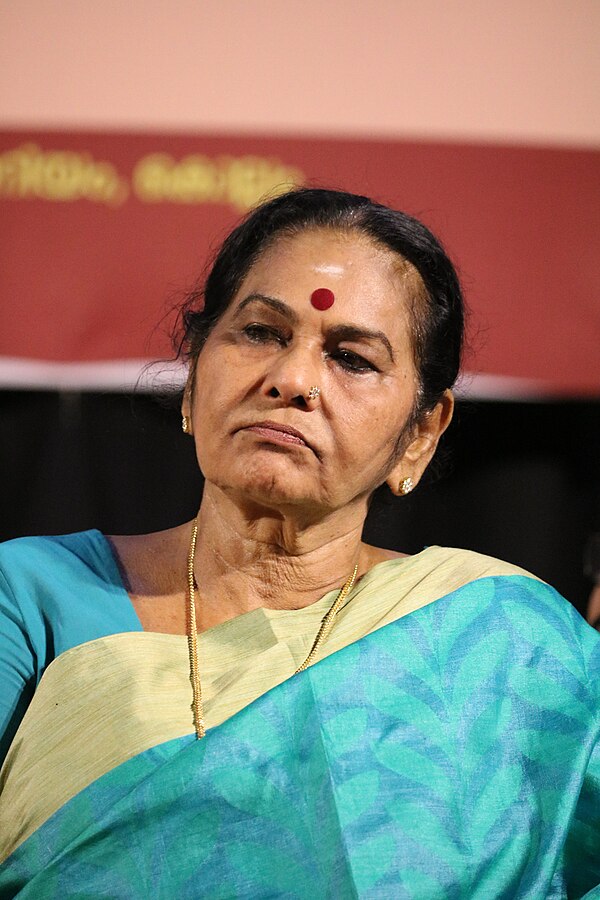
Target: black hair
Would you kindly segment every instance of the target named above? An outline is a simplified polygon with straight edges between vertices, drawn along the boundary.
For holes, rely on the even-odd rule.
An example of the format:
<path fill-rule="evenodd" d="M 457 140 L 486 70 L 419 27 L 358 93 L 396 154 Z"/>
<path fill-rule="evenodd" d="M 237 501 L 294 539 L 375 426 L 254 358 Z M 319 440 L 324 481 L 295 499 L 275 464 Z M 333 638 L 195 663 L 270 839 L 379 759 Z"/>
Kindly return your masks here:
<path fill-rule="evenodd" d="M 413 295 L 409 297 L 413 326 L 413 354 L 419 381 L 419 393 L 413 414 L 415 418 L 434 407 L 446 389 L 452 387 L 459 372 L 464 330 L 464 304 L 456 271 L 440 243 L 427 227 L 408 214 L 389 208 L 366 197 L 336 190 L 301 188 L 281 195 L 258 206 L 229 234 L 220 248 L 204 285 L 199 285 L 189 294 L 180 311 L 180 336 L 177 342 L 179 354 L 194 362 L 211 330 L 229 305 L 254 263 L 278 239 L 292 236 L 306 230 L 323 229 L 362 233 L 398 256 L 406 286 Z"/>

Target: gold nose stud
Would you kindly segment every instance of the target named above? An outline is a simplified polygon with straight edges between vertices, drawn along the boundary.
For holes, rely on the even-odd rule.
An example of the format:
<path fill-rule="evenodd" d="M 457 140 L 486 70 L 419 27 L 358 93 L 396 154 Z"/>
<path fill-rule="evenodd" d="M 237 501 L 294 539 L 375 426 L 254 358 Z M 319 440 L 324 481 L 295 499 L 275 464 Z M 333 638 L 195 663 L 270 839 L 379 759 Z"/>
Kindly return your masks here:
<path fill-rule="evenodd" d="M 319 386 L 311 386 L 306 396 L 308 400 L 315 400 L 319 398 L 321 392 Z"/>

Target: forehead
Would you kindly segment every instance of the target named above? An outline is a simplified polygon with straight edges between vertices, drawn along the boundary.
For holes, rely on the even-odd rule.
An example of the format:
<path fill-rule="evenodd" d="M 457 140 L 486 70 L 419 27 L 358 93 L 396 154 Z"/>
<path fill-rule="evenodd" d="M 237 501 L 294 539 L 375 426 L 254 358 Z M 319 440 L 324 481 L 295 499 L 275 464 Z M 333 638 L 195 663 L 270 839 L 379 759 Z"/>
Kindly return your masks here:
<path fill-rule="evenodd" d="M 363 322 L 374 317 L 389 318 L 399 324 L 407 325 L 415 291 L 414 277 L 416 273 L 413 267 L 398 255 L 360 232 L 328 229 L 310 229 L 293 236 L 279 237 L 257 260 L 244 280 L 238 293 L 238 300 L 254 291 L 269 295 L 288 303 L 299 311 L 314 312 L 310 304 L 310 296 L 313 290 L 324 287 L 334 291 L 335 303 L 328 311 L 315 313 L 320 316 L 351 317 L 353 321 Z"/>

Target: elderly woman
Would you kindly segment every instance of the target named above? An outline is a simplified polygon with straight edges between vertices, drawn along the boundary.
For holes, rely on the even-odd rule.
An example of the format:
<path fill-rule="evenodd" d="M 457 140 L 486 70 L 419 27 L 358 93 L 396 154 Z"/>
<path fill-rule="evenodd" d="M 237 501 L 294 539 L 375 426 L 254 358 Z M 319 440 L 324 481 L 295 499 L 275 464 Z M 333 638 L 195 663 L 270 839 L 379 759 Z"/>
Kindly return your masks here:
<path fill-rule="evenodd" d="M 193 438 L 206 485 L 197 519 L 161 533 L 109 538 L 98 532 L 12 541 L 1 547 L 2 702 L 6 759 L 2 773 L 2 897 L 287 898 L 528 898 L 596 896 L 600 879 L 599 638 L 549 586 L 522 570 L 476 553 L 431 546 L 412 557 L 368 545 L 360 539 L 371 496 L 384 483 L 399 497 L 416 487 L 451 419 L 462 337 L 462 301 L 454 269 L 436 239 L 420 222 L 359 196 L 323 190 L 299 190 L 263 204 L 226 239 L 201 293 L 193 293 L 182 315 L 189 376 L 182 404 L 183 430 Z"/>

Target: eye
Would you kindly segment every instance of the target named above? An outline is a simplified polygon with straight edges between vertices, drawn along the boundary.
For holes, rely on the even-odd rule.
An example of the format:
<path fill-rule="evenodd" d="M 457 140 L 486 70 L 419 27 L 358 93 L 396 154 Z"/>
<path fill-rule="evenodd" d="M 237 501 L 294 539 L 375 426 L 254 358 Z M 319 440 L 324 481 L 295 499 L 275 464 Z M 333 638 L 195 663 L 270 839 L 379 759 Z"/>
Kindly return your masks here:
<path fill-rule="evenodd" d="M 285 338 L 283 334 L 275 328 L 258 323 L 250 323 L 243 328 L 243 333 L 250 342 L 260 344 L 274 341 L 281 344 L 285 344 Z"/>
<path fill-rule="evenodd" d="M 331 354 L 331 358 L 335 359 L 341 367 L 348 371 L 358 373 L 372 371 L 379 371 L 376 366 L 360 355 L 352 351 L 343 349 L 338 349 Z"/>

